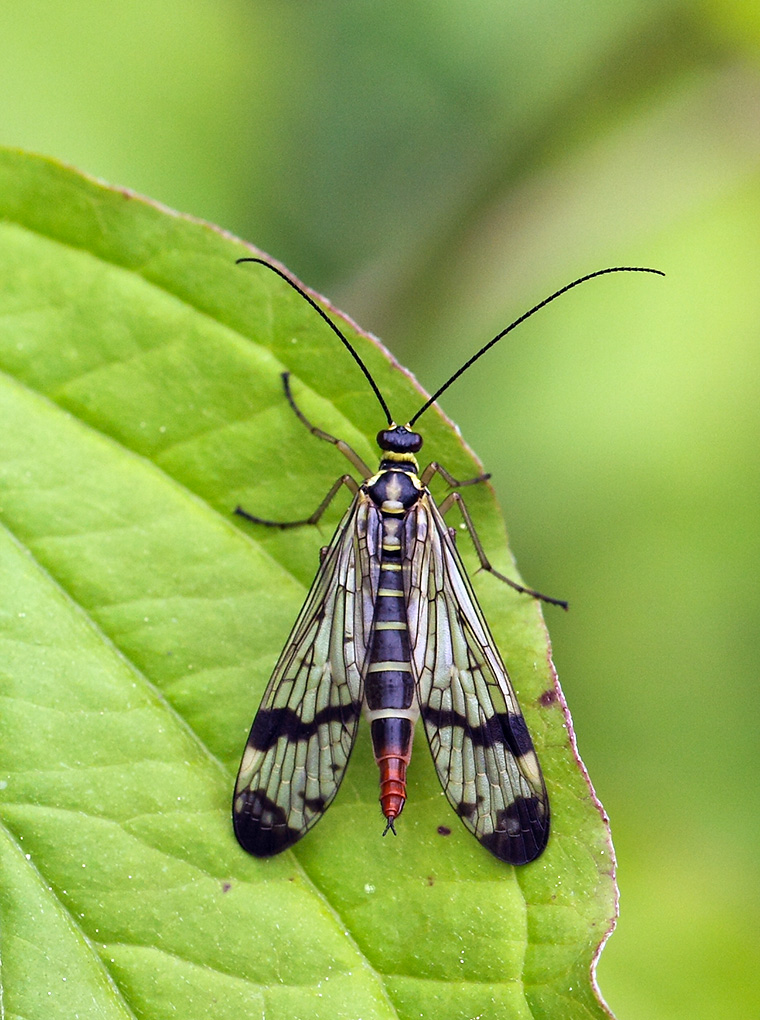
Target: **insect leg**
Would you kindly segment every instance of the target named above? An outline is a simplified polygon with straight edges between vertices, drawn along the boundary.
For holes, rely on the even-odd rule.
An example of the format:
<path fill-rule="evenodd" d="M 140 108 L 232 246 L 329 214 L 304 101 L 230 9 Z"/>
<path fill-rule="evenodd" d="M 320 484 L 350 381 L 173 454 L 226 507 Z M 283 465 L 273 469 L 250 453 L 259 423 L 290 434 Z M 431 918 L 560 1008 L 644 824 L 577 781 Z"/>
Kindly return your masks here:
<path fill-rule="evenodd" d="M 335 437 L 312 424 L 296 404 L 291 391 L 289 382 L 290 372 L 285 372 L 281 375 L 286 398 L 291 408 L 298 418 L 313 435 L 336 446 L 340 451 L 357 469 L 365 479 L 370 477 L 374 473 L 359 456 L 346 442 Z"/>
<path fill-rule="evenodd" d="M 359 491 L 359 485 L 351 476 L 346 474 L 337 479 L 315 511 L 307 518 L 290 522 L 271 521 L 251 514 L 239 506 L 235 509 L 235 513 L 255 523 L 283 529 L 317 524 L 339 489 L 344 484 L 354 496 Z M 290 372 L 284 372 L 281 377 L 286 398 L 291 408 L 298 418 L 313 435 L 336 446 L 357 469 L 364 478 L 371 477 L 372 471 L 348 444 L 312 424 L 296 404 L 291 392 L 289 380 Z"/>
<path fill-rule="evenodd" d="M 436 462 L 431 462 L 424 470 L 419 478 L 424 486 L 428 486 L 433 476 L 437 473 L 446 481 L 450 488 L 459 488 L 480 483 L 490 479 L 491 473 L 484 473 L 473 478 L 460 481 L 454 478 L 443 466 Z"/>
<path fill-rule="evenodd" d="M 239 506 L 235 508 L 235 513 L 254 523 L 277 528 L 284 529 L 308 525 L 316 525 L 342 485 L 346 485 L 354 496 L 358 492 L 359 486 L 353 477 L 346 474 L 337 479 L 315 511 L 307 518 L 295 521 L 285 522 L 273 521 L 260 518 L 251 514 Z"/>
<path fill-rule="evenodd" d="M 519 584 L 510 579 L 493 568 L 488 559 L 476 531 L 471 517 L 462 496 L 457 492 L 451 492 L 441 503 L 438 509 L 443 517 L 455 503 L 457 504 L 472 541 L 482 569 L 490 573 L 507 584 L 515 590 L 550 604 L 556 605 L 566 610 L 568 609 L 568 602 L 564 600 L 553 598 Z"/>

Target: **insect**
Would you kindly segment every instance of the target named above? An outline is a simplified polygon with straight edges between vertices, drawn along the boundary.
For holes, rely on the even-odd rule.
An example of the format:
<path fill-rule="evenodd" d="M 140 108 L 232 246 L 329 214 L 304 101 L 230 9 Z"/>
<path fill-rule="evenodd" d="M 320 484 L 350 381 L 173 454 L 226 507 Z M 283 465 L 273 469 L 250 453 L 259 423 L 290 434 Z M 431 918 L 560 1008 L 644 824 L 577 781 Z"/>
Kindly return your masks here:
<path fill-rule="evenodd" d="M 550 816 L 547 792 L 534 747 L 509 678 L 444 517 L 457 505 L 483 567 L 520 592 L 567 609 L 567 603 L 524 587 L 496 572 L 488 562 L 459 489 L 486 480 L 488 474 L 460 482 L 434 461 L 420 472 L 417 456 L 424 440 L 413 424 L 461 374 L 514 327 L 565 292 L 594 277 L 622 271 L 660 272 L 632 267 L 614 267 L 589 274 L 560 289 L 512 323 L 475 354 L 402 426 L 395 424 L 382 394 L 353 346 L 320 306 L 281 270 L 260 258 L 239 260 L 260 263 L 279 275 L 317 311 L 345 346 L 366 377 L 388 421 L 377 437 L 381 460 L 375 472 L 346 443 L 311 424 L 294 401 L 288 373 L 282 375 L 285 397 L 296 416 L 313 435 L 336 446 L 362 477 L 359 483 L 349 473 L 339 477 L 315 512 L 305 520 L 283 523 L 262 519 L 238 507 L 236 513 L 259 525 L 284 528 L 316 523 L 344 484 L 352 494 L 352 501 L 322 557 L 318 572 L 266 689 L 244 751 L 233 798 L 233 821 L 238 842 L 250 853 L 267 858 L 293 845 L 317 823 L 338 792 L 357 734 L 362 710 L 369 721 L 374 754 L 380 773 L 380 803 L 388 831 L 393 831 L 406 799 L 406 780 L 415 722 L 421 716 L 439 780 L 455 812 L 484 847 L 505 863 L 526 864 L 541 855 L 549 838 Z M 450 487 L 450 493 L 437 506 L 428 485 L 437 472 Z"/>

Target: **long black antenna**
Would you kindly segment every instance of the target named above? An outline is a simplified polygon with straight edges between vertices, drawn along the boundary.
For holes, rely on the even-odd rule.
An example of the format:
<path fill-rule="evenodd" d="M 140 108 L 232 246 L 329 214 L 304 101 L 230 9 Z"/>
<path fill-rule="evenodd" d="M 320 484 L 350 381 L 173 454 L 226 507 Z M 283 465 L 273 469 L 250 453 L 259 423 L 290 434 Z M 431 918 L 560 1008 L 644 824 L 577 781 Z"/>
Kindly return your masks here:
<path fill-rule="evenodd" d="M 593 278 L 617 272 L 645 272 L 665 276 L 663 272 L 655 269 L 639 267 L 612 267 L 593 272 L 571 282 L 544 299 L 505 328 L 479 350 L 434 393 L 409 421 L 408 425 L 412 426 L 417 419 L 473 364 L 502 338 L 538 311 L 568 291 Z"/>
<path fill-rule="evenodd" d="M 287 283 L 304 299 L 310 304 L 340 339 L 362 371 L 368 381 L 382 408 L 389 425 L 393 425 L 393 419 L 386 403 L 378 387 L 366 366 L 352 345 L 343 333 L 320 306 L 297 284 L 285 273 L 277 267 L 263 259 L 254 257 L 244 257 L 237 260 L 237 264 L 249 262 L 260 264 L 268 268 L 283 279 Z"/>

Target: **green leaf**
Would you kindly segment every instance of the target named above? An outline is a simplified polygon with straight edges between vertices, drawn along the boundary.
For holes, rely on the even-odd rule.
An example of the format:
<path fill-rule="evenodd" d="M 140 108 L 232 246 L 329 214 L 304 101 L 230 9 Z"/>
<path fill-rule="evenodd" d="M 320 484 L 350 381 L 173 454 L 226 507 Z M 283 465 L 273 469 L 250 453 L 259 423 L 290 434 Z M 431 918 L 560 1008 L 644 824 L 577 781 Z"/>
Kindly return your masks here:
<path fill-rule="evenodd" d="M 396 838 L 381 839 L 376 767 L 364 732 L 329 817 L 292 851 L 264 862 L 248 857 L 234 841 L 229 816 L 233 780 L 253 713 L 341 508 L 334 507 L 325 528 L 273 533 L 233 517 L 235 505 L 282 520 L 310 513 L 346 464 L 337 452 L 309 435 L 286 407 L 279 374 L 287 368 L 304 412 L 373 462 L 373 435 L 384 422 L 360 372 L 312 310 L 272 273 L 234 260 L 252 250 L 220 231 L 95 182 L 51 162 L 0 151 L 0 430 L 3 437 L 0 460 L 0 628 L 2 853 L 2 1001 L 8 1018 L 106 1017 L 325 1018 L 604 1017 L 588 973 L 615 909 L 611 849 L 603 816 L 573 749 L 568 719 L 556 694 L 540 607 L 481 573 L 475 583 L 514 680 L 548 778 L 555 826 L 547 853 L 531 866 L 513 870 L 486 854 L 454 817 L 438 785 L 421 732 L 411 770 L 409 798 Z M 346 326 L 401 421 L 422 403 L 421 391 L 375 341 Z M 427 453 L 463 478 L 481 469 L 450 423 L 431 410 L 423 417 Z M 515 575 L 492 491 L 480 485 L 467 498 L 494 565 Z"/>

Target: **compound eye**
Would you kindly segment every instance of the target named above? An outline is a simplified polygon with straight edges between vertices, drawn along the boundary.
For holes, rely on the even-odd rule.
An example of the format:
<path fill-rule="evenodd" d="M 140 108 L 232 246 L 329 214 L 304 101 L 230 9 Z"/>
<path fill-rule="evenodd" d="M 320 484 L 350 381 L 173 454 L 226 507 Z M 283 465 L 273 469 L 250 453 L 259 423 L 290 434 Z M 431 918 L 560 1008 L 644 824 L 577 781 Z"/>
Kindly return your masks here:
<path fill-rule="evenodd" d="M 393 434 L 390 430 L 382 430 L 377 433 L 376 441 L 379 448 L 386 451 L 391 448 L 389 444 L 393 441 L 391 438 Z"/>

